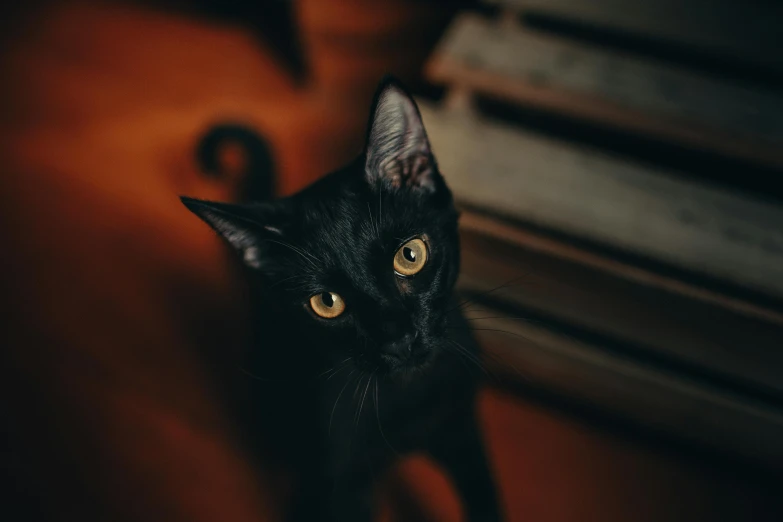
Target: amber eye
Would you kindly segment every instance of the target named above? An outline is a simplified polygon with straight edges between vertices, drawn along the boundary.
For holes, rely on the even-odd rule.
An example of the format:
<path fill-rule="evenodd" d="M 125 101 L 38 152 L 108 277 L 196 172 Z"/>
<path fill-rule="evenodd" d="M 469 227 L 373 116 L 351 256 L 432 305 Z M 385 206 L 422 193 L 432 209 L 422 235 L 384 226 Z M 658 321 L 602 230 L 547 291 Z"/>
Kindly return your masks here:
<path fill-rule="evenodd" d="M 328 319 L 336 318 L 344 312 L 345 308 L 345 303 L 340 295 L 333 292 L 324 292 L 319 294 L 313 295 L 310 299 L 310 305 L 312 309 L 318 316 Z"/>
<path fill-rule="evenodd" d="M 426 264 L 428 255 L 426 246 L 423 240 L 416 238 L 405 243 L 395 254 L 393 263 L 395 272 L 402 276 L 411 276 L 419 272 Z"/>

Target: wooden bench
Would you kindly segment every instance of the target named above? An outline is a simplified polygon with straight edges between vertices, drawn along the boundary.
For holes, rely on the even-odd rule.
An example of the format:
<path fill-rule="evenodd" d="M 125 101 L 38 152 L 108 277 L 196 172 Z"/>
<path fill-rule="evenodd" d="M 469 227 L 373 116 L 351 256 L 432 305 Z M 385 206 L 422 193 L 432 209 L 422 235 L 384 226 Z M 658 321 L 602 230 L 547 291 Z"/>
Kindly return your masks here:
<path fill-rule="evenodd" d="M 724 34 L 725 19 L 741 6 L 715 8 L 698 0 L 685 11 L 671 0 L 656 3 L 564 0 L 502 0 L 499 17 L 489 18 L 467 11 L 456 18 L 426 67 L 427 79 L 446 88 L 443 102 L 420 100 L 420 109 L 442 170 L 462 207 L 463 269 L 458 288 L 471 303 L 466 312 L 488 354 L 487 365 L 506 378 L 525 382 L 687 441 L 752 460 L 760 466 L 783 467 L 783 452 L 779 443 L 783 434 L 783 207 L 773 198 L 693 179 L 672 167 L 638 159 L 611 145 L 583 142 L 484 110 L 483 99 L 495 100 L 513 111 L 520 107 L 634 134 L 639 140 L 659 141 L 748 164 L 763 164 L 783 177 L 783 95 L 768 84 L 721 77 L 610 46 L 581 42 L 523 23 L 529 15 L 541 16 L 661 41 L 781 73 L 783 59 L 758 50 L 778 33 L 766 18 L 781 10 L 770 4 L 735 15 L 747 25 Z M 740 168 L 733 176 L 740 181 L 745 174 Z M 741 38 L 751 30 L 756 38 Z"/>
<path fill-rule="evenodd" d="M 542 16 L 620 33 L 633 37 L 654 40 L 677 47 L 684 51 L 708 53 L 724 59 L 740 61 L 761 68 L 783 73 L 783 56 L 780 52 L 783 39 L 780 29 L 780 21 L 783 17 L 783 5 L 778 2 L 763 1 L 739 2 L 731 0 L 659 0 L 654 2 L 617 0 L 488 0 L 492 3 L 502 5 L 506 12 Z"/>
<path fill-rule="evenodd" d="M 486 362 L 494 376 L 549 390 L 630 420 L 637 424 L 717 450 L 744 457 L 764 466 L 783 467 L 779 435 L 783 426 L 783 352 L 779 341 L 783 338 L 783 313 L 714 292 L 572 246 L 468 210 L 462 217 L 463 266 L 459 289 L 468 304 L 463 308 L 487 354 Z"/>
<path fill-rule="evenodd" d="M 421 111 L 440 164 L 458 198 L 463 202 L 517 219 L 554 229 L 764 292 L 783 298 L 783 209 L 767 202 L 679 179 L 675 173 L 616 158 L 599 151 L 575 146 L 508 125 L 489 120 L 469 111 L 439 109 L 421 103 Z"/>
<path fill-rule="evenodd" d="M 465 14 L 455 21 L 428 67 L 428 76 L 433 81 L 447 84 L 461 97 L 466 97 L 465 91 L 489 94 L 509 101 L 531 104 L 568 115 L 586 119 L 724 154 L 783 168 L 783 96 L 772 89 L 717 79 L 691 72 L 684 68 L 636 58 L 622 51 L 584 44 L 483 18 L 477 15 Z"/>

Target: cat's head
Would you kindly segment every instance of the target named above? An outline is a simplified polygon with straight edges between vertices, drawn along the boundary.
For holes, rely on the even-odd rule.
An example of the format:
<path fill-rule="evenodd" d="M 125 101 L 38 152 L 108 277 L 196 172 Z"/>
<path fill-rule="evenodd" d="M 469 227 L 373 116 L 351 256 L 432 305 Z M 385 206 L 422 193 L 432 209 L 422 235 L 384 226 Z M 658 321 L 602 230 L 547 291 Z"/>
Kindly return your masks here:
<path fill-rule="evenodd" d="M 302 351 L 301 356 L 333 365 L 347 361 L 366 371 L 404 375 L 421 368 L 445 348 L 448 304 L 459 268 L 457 215 L 451 194 L 438 170 L 418 109 L 409 94 L 393 79 L 383 81 L 374 100 L 365 152 L 351 164 L 290 197 L 252 205 L 231 205 L 183 198 L 184 203 L 236 248 L 253 275 L 264 281 L 262 300 L 266 305 L 262 313 L 274 316 L 273 327 L 287 328 L 288 349 Z"/>

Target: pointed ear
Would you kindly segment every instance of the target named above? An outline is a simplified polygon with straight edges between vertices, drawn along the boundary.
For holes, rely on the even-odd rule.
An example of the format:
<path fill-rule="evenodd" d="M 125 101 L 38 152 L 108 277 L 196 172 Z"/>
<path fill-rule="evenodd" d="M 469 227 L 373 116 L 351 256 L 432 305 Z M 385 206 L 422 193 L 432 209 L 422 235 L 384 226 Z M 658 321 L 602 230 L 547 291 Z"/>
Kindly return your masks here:
<path fill-rule="evenodd" d="M 431 192 L 436 188 L 437 169 L 419 112 L 414 100 L 396 80 L 387 77 L 381 84 L 377 92 L 371 115 L 366 151 L 365 173 L 371 183 L 385 182 L 395 187 L 409 187 L 421 189 Z"/>
<path fill-rule="evenodd" d="M 262 264 L 262 244 L 265 238 L 282 235 L 281 231 L 273 226 L 264 224 L 265 219 L 260 206 L 237 205 L 200 200 L 181 196 L 181 200 L 186 207 L 204 221 L 241 253 L 244 263 L 253 268 L 260 268 Z"/>

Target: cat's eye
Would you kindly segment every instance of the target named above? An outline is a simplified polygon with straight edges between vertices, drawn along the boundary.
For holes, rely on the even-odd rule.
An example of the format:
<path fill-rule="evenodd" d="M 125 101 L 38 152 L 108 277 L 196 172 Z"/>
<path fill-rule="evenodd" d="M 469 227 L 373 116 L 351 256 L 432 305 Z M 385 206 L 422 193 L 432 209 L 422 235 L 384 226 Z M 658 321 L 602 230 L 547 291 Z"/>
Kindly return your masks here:
<path fill-rule="evenodd" d="M 402 276 L 408 277 L 420 272 L 427 262 L 428 254 L 426 245 L 422 239 L 414 238 L 407 242 L 398 249 L 394 257 L 393 263 L 395 272 Z"/>
<path fill-rule="evenodd" d="M 339 294 L 332 292 L 322 292 L 322 293 L 314 295 L 310 298 L 310 305 L 313 311 L 319 316 L 326 319 L 332 319 L 337 317 L 343 313 L 345 309 L 345 303 Z"/>

